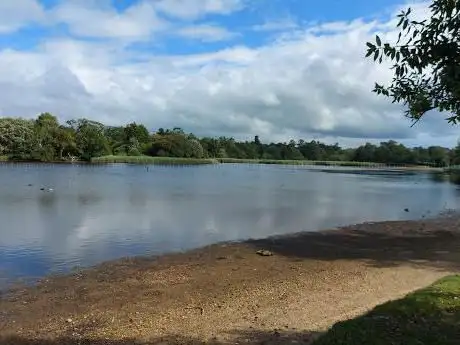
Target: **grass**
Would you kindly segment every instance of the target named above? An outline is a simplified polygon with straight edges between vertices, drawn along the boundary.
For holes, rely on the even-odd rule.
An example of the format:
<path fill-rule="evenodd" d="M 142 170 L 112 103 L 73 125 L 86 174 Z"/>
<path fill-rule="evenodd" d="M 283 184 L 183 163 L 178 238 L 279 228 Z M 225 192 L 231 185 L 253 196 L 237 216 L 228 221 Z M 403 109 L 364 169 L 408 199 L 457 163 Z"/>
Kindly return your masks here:
<path fill-rule="evenodd" d="M 217 160 L 221 163 L 249 164 L 272 164 L 293 165 L 311 165 L 312 163 L 311 161 L 303 160 L 282 160 L 260 159 L 248 159 L 226 158 L 218 158 Z"/>
<path fill-rule="evenodd" d="M 393 164 L 387 165 L 382 163 L 368 162 L 346 161 L 322 161 L 300 160 L 284 160 L 262 159 L 247 159 L 225 158 L 218 158 L 217 160 L 221 163 L 236 163 L 259 164 L 270 164 L 293 165 L 302 165 L 325 166 L 330 166 L 353 167 L 378 167 L 380 168 L 391 167 L 409 169 L 423 170 L 430 169 L 437 169 L 426 166 L 406 165 L 397 165 Z"/>
<path fill-rule="evenodd" d="M 460 172 L 460 165 L 454 165 L 456 166 L 451 166 L 447 168 L 444 169 L 445 172 Z"/>
<path fill-rule="evenodd" d="M 102 164 L 120 163 L 133 164 L 150 164 L 173 165 L 191 165 L 212 164 L 219 163 L 214 159 L 204 159 L 186 158 L 164 157 L 138 156 L 103 156 L 101 157 L 96 157 L 91 160 L 91 163 Z"/>
<path fill-rule="evenodd" d="M 381 163 L 346 161 L 321 161 L 299 160 L 285 160 L 263 159 L 248 159 L 226 158 L 205 158 L 201 159 L 191 158 L 163 157 L 155 157 L 143 155 L 142 156 L 108 155 L 109 156 L 95 157 L 91 159 L 91 163 L 100 164 L 125 163 L 126 164 L 150 164 L 173 165 L 196 165 L 221 163 L 246 164 L 263 164 L 286 165 L 299 165 L 322 166 L 358 167 L 379 168 L 391 167 Z M 437 168 L 432 168 L 424 166 L 402 166 L 395 166 L 403 169 L 416 170 L 444 170 Z M 450 167 L 450 170 L 444 169 L 445 172 L 453 172 L 460 171 L 460 166 Z M 6 156 L 0 156 L 0 162 L 5 162 L 11 160 Z M 62 163 L 62 161 L 58 161 L 57 163 Z"/>
<path fill-rule="evenodd" d="M 346 161 L 321 161 L 299 160 L 284 160 L 262 159 L 248 159 L 226 158 L 205 158 L 201 159 L 191 158 L 162 157 L 140 156 L 124 156 L 108 155 L 110 156 L 94 157 L 91 161 L 91 163 L 107 164 L 115 163 L 138 164 L 151 164 L 174 165 L 190 165 L 211 164 L 222 163 L 226 164 L 230 163 L 237 164 L 265 164 L 290 165 L 330 166 L 353 167 L 377 167 L 384 168 L 389 166 L 381 163 Z M 400 168 L 417 170 L 422 169 L 430 169 L 429 167 L 419 166 L 400 166 Z"/>
<path fill-rule="evenodd" d="M 371 167 L 384 166 L 383 164 L 367 162 L 338 161 L 322 161 L 300 160 L 285 160 L 263 159 L 247 159 L 225 158 L 218 158 L 218 161 L 222 163 L 238 163 L 261 164 L 270 164 L 293 165 L 321 165 L 326 166 L 330 165 L 339 166 L 364 166 Z"/>
<path fill-rule="evenodd" d="M 354 345 L 363 344 L 382 345 L 386 344 L 399 345 L 447 345 L 460 344 L 460 275 L 454 275 L 442 279 L 427 288 L 412 293 L 401 299 L 389 302 L 378 306 L 368 313 L 357 318 L 335 324 L 327 333 L 315 341 L 313 345 Z"/>

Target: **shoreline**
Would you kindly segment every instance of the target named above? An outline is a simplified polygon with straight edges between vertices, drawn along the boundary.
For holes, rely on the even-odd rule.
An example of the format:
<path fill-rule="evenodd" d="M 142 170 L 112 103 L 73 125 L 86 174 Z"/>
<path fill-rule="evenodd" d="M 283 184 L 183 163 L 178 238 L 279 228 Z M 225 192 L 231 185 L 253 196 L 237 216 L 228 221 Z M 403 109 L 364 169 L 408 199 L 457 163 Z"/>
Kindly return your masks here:
<path fill-rule="evenodd" d="M 278 334 L 295 332 L 307 345 L 314 338 L 313 334 L 324 331 L 333 323 L 362 313 L 376 305 L 422 287 L 446 275 L 460 270 L 460 218 L 455 215 L 423 220 L 365 223 L 315 232 L 306 232 L 247 241 L 219 243 L 188 251 L 151 257 L 145 256 L 127 258 L 106 262 L 65 275 L 44 278 L 33 287 L 19 287 L 0 297 L 0 344 L 6 344 L 8 337 L 19 336 L 22 340 L 65 339 L 71 344 L 100 339 L 110 339 L 109 344 L 125 344 L 121 341 L 127 338 L 150 344 L 160 343 L 160 339 L 167 339 L 167 344 L 196 344 L 216 338 L 215 344 L 230 344 L 235 338 L 259 341 L 282 339 Z M 273 255 L 258 255 L 258 250 L 269 250 Z"/>
<path fill-rule="evenodd" d="M 251 238 L 225 241 L 221 241 L 189 249 L 174 251 L 167 251 L 163 253 L 154 255 L 145 254 L 122 256 L 118 258 L 109 260 L 105 260 L 95 264 L 87 266 L 76 266 L 65 271 L 34 277 L 20 277 L 11 284 L 7 283 L 6 288 L 0 288 L 0 296 L 9 294 L 14 290 L 29 288 L 33 288 L 44 280 L 64 278 L 82 272 L 96 270 L 102 266 L 116 265 L 118 262 L 144 260 L 154 261 L 174 257 L 192 255 L 196 253 L 202 253 L 224 247 L 234 247 L 251 245 L 257 247 L 271 248 L 272 244 L 280 243 L 286 243 L 300 239 L 312 237 L 316 234 L 321 235 L 351 233 L 365 229 L 366 232 L 377 233 L 379 228 L 385 225 L 394 223 L 399 225 L 400 224 L 419 222 L 423 224 L 433 222 L 440 221 L 451 218 L 458 218 L 460 223 L 460 211 L 454 210 L 447 210 L 437 214 L 416 219 L 408 219 L 384 221 L 368 221 L 333 227 L 325 229 L 300 231 L 284 234 L 277 234 L 259 238 Z M 373 225 L 378 228 L 372 229 Z M 459 237 L 460 235 L 460 226 L 459 228 Z"/>
<path fill-rule="evenodd" d="M 217 158 L 206 158 L 198 159 L 192 158 L 170 157 L 138 156 L 103 156 L 94 158 L 90 161 L 59 161 L 47 162 L 23 160 L 16 160 L 0 159 L 0 164 L 27 164 L 50 165 L 56 164 L 71 165 L 109 165 L 118 164 L 141 165 L 189 165 L 191 166 L 223 164 L 244 164 L 275 165 L 308 166 L 322 168 L 330 167 L 347 169 L 360 168 L 379 171 L 402 171 L 425 172 L 437 172 L 454 173 L 458 171 L 458 168 L 440 167 L 434 167 L 422 165 L 400 164 L 390 164 L 371 162 L 337 161 L 320 161 L 298 160 L 277 160 L 255 159 Z"/>

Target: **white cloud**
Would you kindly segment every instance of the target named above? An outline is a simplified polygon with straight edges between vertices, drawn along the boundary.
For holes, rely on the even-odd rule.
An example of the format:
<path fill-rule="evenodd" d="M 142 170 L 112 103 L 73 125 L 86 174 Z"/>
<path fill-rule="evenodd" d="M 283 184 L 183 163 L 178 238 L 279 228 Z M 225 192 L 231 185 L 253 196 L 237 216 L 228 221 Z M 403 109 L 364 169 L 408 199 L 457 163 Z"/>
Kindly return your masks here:
<path fill-rule="evenodd" d="M 180 36 L 192 39 L 196 39 L 207 42 L 219 41 L 223 40 L 227 40 L 235 36 L 236 34 L 229 31 L 226 28 L 215 25 L 207 24 L 198 25 L 190 26 L 177 30 L 176 34 Z"/>
<path fill-rule="evenodd" d="M 284 18 L 286 19 L 282 19 L 266 21 L 262 24 L 258 24 L 253 26 L 253 30 L 258 31 L 281 31 L 297 29 L 299 28 L 299 25 L 291 18 Z"/>
<path fill-rule="evenodd" d="M 68 25 L 72 33 L 79 36 L 109 38 L 141 39 L 149 37 L 152 33 L 166 28 L 167 24 L 164 20 L 158 17 L 152 3 L 145 1 L 134 4 L 121 13 L 119 13 L 108 4 L 103 1 L 92 1 L 84 2 L 83 1 L 64 1 L 51 11 L 51 15 L 54 21 L 64 23 Z"/>
<path fill-rule="evenodd" d="M 179 126 L 202 135 L 231 135 L 237 138 L 251 138 L 258 133 L 264 141 L 293 138 L 316 139 L 352 144 L 369 140 L 383 140 L 391 138 L 416 144 L 437 143 L 442 135 L 443 144 L 456 143 L 458 132 L 443 120 L 445 116 L 431 114 L 413 129 L 403 117 L 403 108 L 371 92 L 375 81 L 383 82 L 392 78 L 388 65 L 377 65 L 363 58 L 366 50 L 365 42 L 373 38 L 376 31 L 385 31 L 383 37 L 394 37 L 395 33 L 389 30 L 388 21 L 366 21 L 357 19 L 349 22 L 326 24 L 285 33 L 269 45 L 253 48 L 241 44 L 200 54 L 158 55 L 144 51 L 132 51 L 112 41 L 83 42 L 69 39 L 44 42 L 38 51 L 30 52 L 17 52 L 9 50 L 0 51 L 0 104 L 2 115 L 32 116 L 43 111 L 56 112 L 63 120 L 75 117 L 88 117 L 110 124 L 122 124 L 134 120 L 145 123 L 150 128 Z M 140 23 L 138 28 L 128 30 L 132 36 L 144 36 L 150 31 Z"/>
<path fill-rule="evenodd" d="M 160 0 L 155 3 L 155 7 L 161 12 L 173 17 L 188 19 L 195 19 L 203 16 L 207 14 L 220 14 L 225 15 L 241 9 L 243 8 L 243 0 Z"/>
<path fill-rule="evenodd" d="M 5 0 L 0 2 L 0 34 L 5 34 L 13 32 L 22 27 L 33 22 L 43 21 L 44 15 L 44 11 L 40 4 L 35 0 L 17 0 L 11 1 Z"/>

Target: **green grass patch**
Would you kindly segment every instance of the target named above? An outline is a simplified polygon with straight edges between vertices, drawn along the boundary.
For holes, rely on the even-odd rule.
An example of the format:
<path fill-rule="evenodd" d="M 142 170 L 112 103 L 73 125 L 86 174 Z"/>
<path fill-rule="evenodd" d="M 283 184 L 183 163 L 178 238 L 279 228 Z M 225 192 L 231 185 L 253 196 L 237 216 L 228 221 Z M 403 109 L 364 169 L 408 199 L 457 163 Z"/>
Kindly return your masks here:
<path fill-rule="evenodd" d="M 333 166 L 352 167 L 383 167 L 387 166 L 385 164 L 370 162 L 365 162 L 345 161 L 316 161 L 312 162 L 313 165 L 328 166 Z"/>
<path fill-rule="evenodd" d="M 291 165 L 311 165 L 312 163 L 311 161 L 303 160 L 282 160 L 260 159 L 248 159 L 226 158 L 218 158 L 217 160 L 221 163 L 247 164 L 268 164 Z"/>
<path fill-rule="evenodd" d="M 327 333 L 315 341 L 313 345 L 389 345 L 449 345 L 460 344 L 460 274 L 444 278 L 424 289 L 412 293 L 401 299 L 389 302 L 378 306 L 368 313 L 357 318 L 335 324 Z"/>
<path fill-rule="evenodd" d="M 338 166 L 361 167 L 381 167 L 385 166 L 384 164 L 368 162 L 339 161 L 322 161 L 300 160 L 284 160 L 262 159 L 247 159 L 225 158 L 218 158 L 219 163 L 235 163 L 258 164 L 268 164 L 291 165 L 306 165 L 329 166 Z"/>
<path fill-rule="evenodd" d="M 452 172 L 459 173 L 460 171 L 460 165 L 454 165 L 456 166 L 451 166 L 444 169 L 445 172 Z"/>
<path fill-rule="evenodd" d="M 6 156 L 1 156 L 0 154 L 0 162 L 4 162 L 8 161 L 8 157 Z"/>
<path fill-rule="evenodd" d="M 124 163 L 127 164 L 150 164 L 173 165 L 192 165 L 213 164 L 218 163 L 217 160 L 211 159 L 202 159 L 186 158 L 164 157 L 138 156 L 104 156 L 100 157 L 95 157 L 91 159 L 91 163 L 100 164 Z"/>

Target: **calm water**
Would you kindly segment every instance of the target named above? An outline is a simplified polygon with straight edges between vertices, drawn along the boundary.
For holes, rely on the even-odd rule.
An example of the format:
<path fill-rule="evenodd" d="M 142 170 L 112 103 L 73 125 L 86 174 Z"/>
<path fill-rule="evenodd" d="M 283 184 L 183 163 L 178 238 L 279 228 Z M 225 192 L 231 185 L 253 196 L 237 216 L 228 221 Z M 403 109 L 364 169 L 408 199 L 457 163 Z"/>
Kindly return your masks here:
<path fill-rule="evenodd" d="M 460 190 L 449 182 L 436 181 L 425 174 L 403 176 L 387 175 L 370 175 L 313 171 L 304 167 L 249 165 L 231 165 L 170 167 L 119 165 L 99 166 L 2 164 L 0 168 L 0 286 L 19 278 L 39 277 L 50 273 L 65 272 L 76 266 L 85 266 L 120 257 L 143 254 L 155 254 L 188 249 L 219 241 L 236 240 L 326 228 L 366 221 L 418 218 L 430 212 L 435 214 L 447 208 L 457 208 L 460 204 Z"/>

